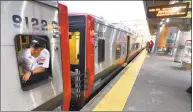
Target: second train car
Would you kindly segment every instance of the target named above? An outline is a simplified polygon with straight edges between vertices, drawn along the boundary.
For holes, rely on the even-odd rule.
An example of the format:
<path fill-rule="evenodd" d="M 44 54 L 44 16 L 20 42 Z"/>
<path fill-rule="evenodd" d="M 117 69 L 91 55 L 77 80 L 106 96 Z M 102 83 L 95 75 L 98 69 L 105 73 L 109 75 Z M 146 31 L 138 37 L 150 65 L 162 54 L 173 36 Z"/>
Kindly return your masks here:
<path fill-rule="evenodd" d="M 69 30 L 70 58 L 70 62 L 72 81 L 72 93 L 71 108 L 75 109 L 80 109 L 84 104 L 87 99 L 97 90 L 114 76 L 143 48 L 141 45 L 142 40 L 136 38 L 135 33 L 120 28 L 115 25 L 107 23 L 106 21 L 93 15 L 76 13 L 74 14 L 69 14 Z"/>

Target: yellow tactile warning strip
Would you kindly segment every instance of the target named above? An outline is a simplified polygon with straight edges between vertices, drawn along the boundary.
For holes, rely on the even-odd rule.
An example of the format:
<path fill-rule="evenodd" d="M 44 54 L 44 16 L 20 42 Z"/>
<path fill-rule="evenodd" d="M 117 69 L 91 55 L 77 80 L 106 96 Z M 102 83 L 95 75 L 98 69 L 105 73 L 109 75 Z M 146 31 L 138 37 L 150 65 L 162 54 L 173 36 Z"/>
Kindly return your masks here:
<path fill-rule="evenodd" d="M 138 59 L 131 63 L 127 66 L 128 68 L 127 70 L 120 78 L 111 89 L 104 97 L 96 106 L 92 111 L 121 111 L 123 110 L 130 93 L 134 84 L 140 69 L 143 63 L 145 58 L 146 58 L 147 51 L 145 50 L 143 50 L 141 54 L 137 57 Z"/>

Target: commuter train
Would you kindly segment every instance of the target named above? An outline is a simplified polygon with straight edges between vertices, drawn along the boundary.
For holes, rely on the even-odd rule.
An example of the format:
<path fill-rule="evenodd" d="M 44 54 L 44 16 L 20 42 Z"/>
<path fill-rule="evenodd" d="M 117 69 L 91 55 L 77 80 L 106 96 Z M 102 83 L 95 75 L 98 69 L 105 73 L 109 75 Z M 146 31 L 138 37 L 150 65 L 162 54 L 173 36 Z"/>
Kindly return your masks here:
<path fill-rule="evenodd" d="M 62 104 L 62 110 L 79 110 L 91 96 L 95 92 L 102 86 L 109 81 L 145 47 L 143 43 L 145 42 L 142 37 L 138 37 L 134 31 L 129 29 L 123 29 L 115 25 L 107 23 L 105 20 L 89 14 L 68 14 L 68 10 L 66 6 L 55 1 L 1 1 L 1 78 L 1 105 L 2 111 L 9 111 L 16 110 L 14 111 L 45 110 L 53 110 Z M 32 36 L 39 36 L 47 40 L 45 47 L 50 52 L 50 61 L 49 68 L 45 70 L 47 75 L 23 87 L 22 81 L 20 77 L 23 75 L 22 66 L 18 64 L 17 58 L 19 51 L 28 48 L 32 38 Z"/>
<path fill-rule="evenodd" d="M 140 44 L 142 40 L 136 39 L 134 32 L 128 30 L 128 31 L 122 29 L 112 24 L 107 23 L 106 21 L 95 16 L 87 14 L 69 14 L 69 26 L 70 38 L 69 36 L 70 42 L 70 63 L 71 73 L 73 77 L 72 80 L 72 102 L 71 106 L 81 108 L 88 97 L 94 92 L 107 82 L 123 68 L 124 64 L 130 61 L 142 48 Z M 81 85 L 81 87 L 75 85 Z M 75 82 L 80 82 L 78 84 Z"/>

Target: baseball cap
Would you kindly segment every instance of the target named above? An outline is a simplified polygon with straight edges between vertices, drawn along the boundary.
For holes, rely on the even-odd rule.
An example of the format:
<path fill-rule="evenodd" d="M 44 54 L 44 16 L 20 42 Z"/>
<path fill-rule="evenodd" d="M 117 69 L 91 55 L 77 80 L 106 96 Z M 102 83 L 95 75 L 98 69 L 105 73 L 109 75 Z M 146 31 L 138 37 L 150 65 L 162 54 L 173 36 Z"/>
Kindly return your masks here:
<path fill-rule="evenodd" d="M 32 36 L 32 38 L 30 46 L 37 48 L 41 47 L 45 47 L 43 46 L 45 45 L 47 41 L 43 38 L 38 36 Z"/>

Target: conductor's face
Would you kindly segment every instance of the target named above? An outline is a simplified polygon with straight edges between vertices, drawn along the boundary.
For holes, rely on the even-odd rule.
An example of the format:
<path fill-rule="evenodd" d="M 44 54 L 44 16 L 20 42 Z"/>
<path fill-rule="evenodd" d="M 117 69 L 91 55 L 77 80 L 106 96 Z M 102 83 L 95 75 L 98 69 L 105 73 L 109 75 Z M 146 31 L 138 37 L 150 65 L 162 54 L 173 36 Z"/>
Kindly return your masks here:
<path fill-rule="evenodd" d="M 32 46 L 30 47 L 31 53 L 33 56 L 38 56 L 40 53 L 42 49 L 43 48 L 38 47 L 38 48 Z"/>

